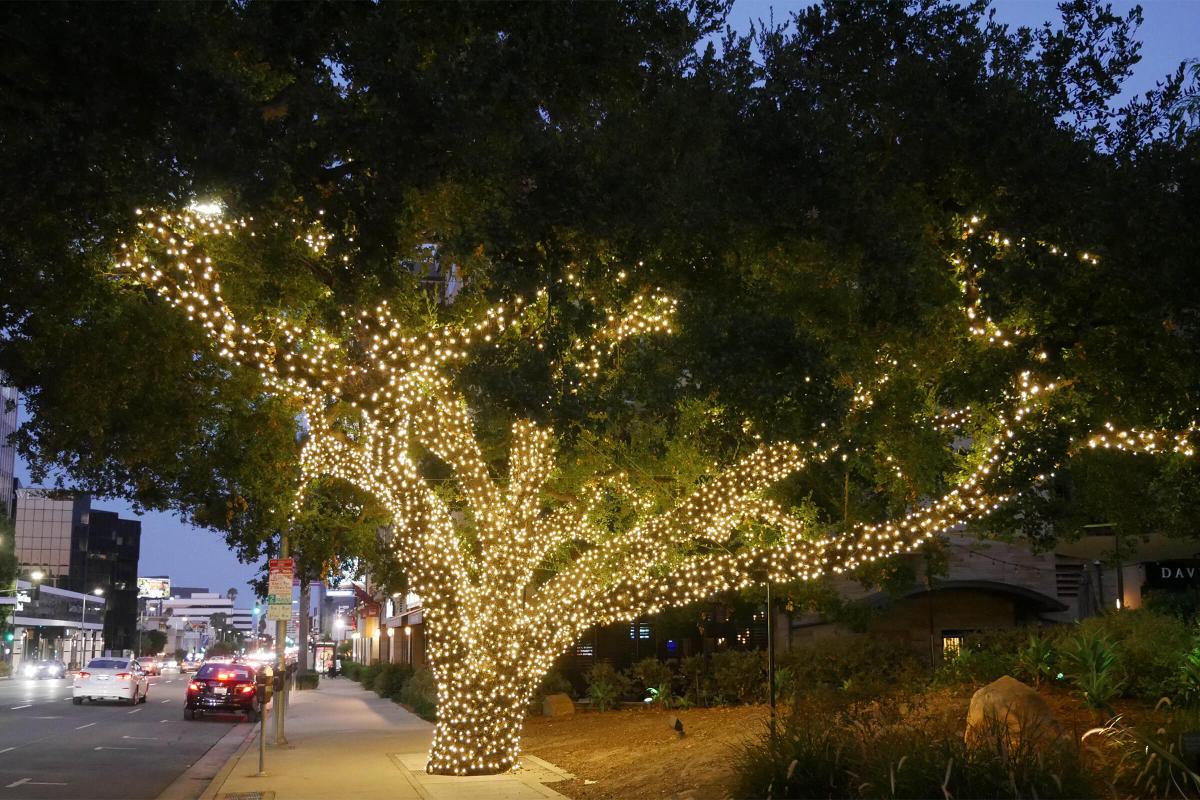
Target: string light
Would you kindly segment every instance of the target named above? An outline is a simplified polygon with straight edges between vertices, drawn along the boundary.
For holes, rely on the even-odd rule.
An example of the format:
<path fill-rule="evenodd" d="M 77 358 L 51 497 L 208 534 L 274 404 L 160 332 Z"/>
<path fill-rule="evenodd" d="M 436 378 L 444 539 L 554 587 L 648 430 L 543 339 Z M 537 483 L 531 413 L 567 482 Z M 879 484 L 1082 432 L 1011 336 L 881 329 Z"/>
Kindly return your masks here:
<path fill-rule="evenodd" d="M 639 494 L 623 472 L 586 481 L 577 496 L 552 503 L 546 486 L 555 469 L 555 434 L 527 419 L 512 423 L 506 475 L 494 476 L 475 434 L 472 411 L 454 381 L 454 369 L 476 348 L 494 346 L 508 330 L 521 334 L 549 302 L 547 291 L 489 308 L 473 323 L 407 333 L 386 302 L 342 316 L 343 327 L 335 330 L 274 316 L 252 327 L 238 321 L 226 302 L 209 246 L 239 235 L 256 236 L 251 219 L 232 221 L 194 208 L 174 214 L 141 213 L 137 241 L 121 246 L 120 271 L 154 291 L 203 327 L 221 357 L 257 370 L 266 389 L 294 401 L 305 416 L 308 435 L 301 453 L 302 485 L 333 476 L 358 486 L 387 508 L 393 517 L 391 548 L 424 603 L 428 658 L 438 688 L 438 717 L 427 769 L 440 774 L 489 774 L 518 767 L 524 713 L 533 692 L 553 661 L 591 626 L 636 618 L 761 581 L 811 580 L 903 553 L 993 512 L 1016 495 L 999 487 L 998 476 L 1014 456 L 1024 453 L 1022 432 L 1045 412 L 1061 383 L 1018 374 L 992 436 L 982 443 L 974 466 L 947 491 L 892 521 L 854 524 L 838 535 L 812 529 L 763 494 L 769 488 L 812 465 L 847 456 L 837 445 L 765 443 L 747 426 L 759 446 L 667 509 Z M 632 339 L 672 333 L 677 303 L 658 289 L 637 295 L 623 308 L 607 309 L 588 337 L 573 342 L 552 369 L 569 392 L 600 376 L 604 362 Z M 875 378 L 855 383 L 851 411 L 868 413 L 899 362 L 880 351 Z M 1159 434 L 1110 431 L 1089 445 L 1156 452 Z M 419 462 L 428 453 L 451 470 L 460 494 L 453 500 L 423 477 Z M 319 258 L 333 239 L 320 225 L 291 221 L 297 243 Z M 621 499 L 636 517 L 625 529 L 612 531 L 600 511 L 613 496 Z M 978 337 L 1008 347 L 1019 330 L 1006 335 L 983 314 Z M 933 424 L 944 430 L 966 423 L 971 408 L 935 415 Z M 983 312 L 963 272 L 968 323 Z M 1193 454 L 1187 437 L 1173 439 L 1175 452 Z M 572 270 L 562 284 L 578 290 L 583 284 Z M 888 456 L 887 469 L 903 480 L 901 466 Z M 546 579 L 543 571 L 551 563 L 564 564 Z M 1038 474 L 1035 485 L 1054 473 Z"/>

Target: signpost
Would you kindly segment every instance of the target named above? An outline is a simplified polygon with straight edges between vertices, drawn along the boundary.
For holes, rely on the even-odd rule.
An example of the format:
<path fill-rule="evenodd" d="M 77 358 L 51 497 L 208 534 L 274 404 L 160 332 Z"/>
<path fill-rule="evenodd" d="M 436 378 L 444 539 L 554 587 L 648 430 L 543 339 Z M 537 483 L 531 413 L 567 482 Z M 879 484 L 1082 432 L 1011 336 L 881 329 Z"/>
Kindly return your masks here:
<path fill-rule="evenodd" d="M 292 615 L 292 592 L 295 573 L 295 560 L 287 557 L 287 539 L 286 534 L 281 537 L 281 555 L 286 557 L 269 560 L 267 619 L 276 622 L 275 640 L 276 650 L 276 682 L 282 681 L 286 673 L 285 648 L 286 644 L 286 626 Z M 278 682 L 276 687 L 284 692 L 275 700 L 275 746 L 285 746 L 287 742 L 284 729 L 284 721 L 286 688 Z"/>

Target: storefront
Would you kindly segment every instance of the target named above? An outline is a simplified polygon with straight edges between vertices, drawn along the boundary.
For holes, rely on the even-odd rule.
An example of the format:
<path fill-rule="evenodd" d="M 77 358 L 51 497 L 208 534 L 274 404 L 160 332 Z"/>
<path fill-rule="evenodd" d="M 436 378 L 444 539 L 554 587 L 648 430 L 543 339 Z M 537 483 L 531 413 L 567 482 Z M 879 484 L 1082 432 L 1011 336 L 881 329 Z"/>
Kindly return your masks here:
<path fill-rule="evenodd" d="M 84 594 L 48 586 L 36 586 L 26 581 L 17 581 L 17 602 L 13 610 L 13 635 L 11 661 L 14 673 L 27 661 L 54 659 L 63 661 L 70 668 L 78 667 L 104 652 L 103 630 L 106 607 L 105 598 L 90 594 Z"/>

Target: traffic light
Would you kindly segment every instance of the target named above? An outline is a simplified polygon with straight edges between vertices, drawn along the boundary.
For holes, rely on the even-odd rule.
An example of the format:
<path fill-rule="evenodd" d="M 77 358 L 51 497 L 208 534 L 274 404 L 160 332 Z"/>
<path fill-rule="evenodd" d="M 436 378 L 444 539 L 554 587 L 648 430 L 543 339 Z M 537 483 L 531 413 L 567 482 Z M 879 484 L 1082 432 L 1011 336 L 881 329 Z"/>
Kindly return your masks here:
<path fill-rule="evenodd" d="M 15 636 L 14 631 L 10 630 L 5 632 L 4 639 L 6 643 L 13 643 Z"/>

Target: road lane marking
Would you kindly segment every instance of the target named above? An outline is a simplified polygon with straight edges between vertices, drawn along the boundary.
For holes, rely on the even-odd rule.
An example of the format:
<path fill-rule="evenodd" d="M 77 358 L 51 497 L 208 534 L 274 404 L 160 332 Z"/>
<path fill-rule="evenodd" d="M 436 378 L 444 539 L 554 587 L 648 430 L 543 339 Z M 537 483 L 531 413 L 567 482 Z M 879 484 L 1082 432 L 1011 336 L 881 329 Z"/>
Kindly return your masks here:
<path fill-rule="evenodd" d="M 0 753 L 5 753 L 13 750 L 17 748 L 13 745 L 12 747 L 8 747 L 3 749 L 4 750 L 0 750 Z"/>
<path fill-rule="evenodd" d="M 34 781 L 30 778 L 24 778 L 7 785 L 6 788 L 15 788 L 27 784 L 31 786 L 38 785 L 45 785 L 64 786 L 69 784 L 62 782 L 48 782 Z"/>
<path fill-rule="evenodd" d="M 170 699 L 165 699 L 159 702 L 162 703 L 164 704 L 170 702 Z"/>
<path fill-rule="evenodd" d="M 129 714 L 137 713 L 141 711 L 143 709 L 140 708 L 127 712 Z"/>
<path fill-rule="evenodd" d="M 135 750 L 138 748 L 132 747 L 118 747 L 100 746 L 94 747 L 94 751 L 113 750 Z"/>
<path fill-rule="evenodd" d="M 35 716 L 34 719 L 59 719 L 64 718 L 61 716 Z"/>
<path fill-rule="evenodd" d="M 13 707 L 9 710 L 17 710 L 27 708 L 32 706 L 29 704 L 25 704 L 27 705 L 22 705 L 14 707 Z"/>
<path fill-rule="evenodd" d="M 158 737 L 139 737 L 135 736 L 123 735 L 122 738 L 130 740 L 158 740 Z"/>
<path fill-rule="evenodd" d="M 87 728 L 93 726 L 97 724 L 96 722 L 91 722 L 93 723 L 89 723 L 77 727 L 76 730 L 79 730 Z"/>

